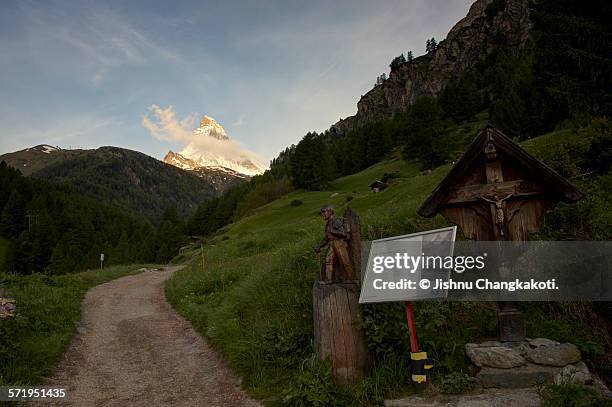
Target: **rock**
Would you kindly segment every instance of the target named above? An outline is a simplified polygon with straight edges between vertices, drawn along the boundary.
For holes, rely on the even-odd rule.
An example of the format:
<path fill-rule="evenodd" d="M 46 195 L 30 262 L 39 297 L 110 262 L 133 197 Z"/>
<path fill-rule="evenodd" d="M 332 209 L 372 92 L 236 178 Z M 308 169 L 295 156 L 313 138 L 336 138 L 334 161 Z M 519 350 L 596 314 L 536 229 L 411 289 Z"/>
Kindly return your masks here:
<path fill-rule="evenodd" d="M 481 343 L 477 346 L 484 347 L 496 347 L 503 346 L 501 342 L 499 341 L 486 341 Z"/>
<path fill-rule="evenodd" d="M 476 377 L 482 386 L 486 388 L 516 388 L 529 387 L 553 382 L 556 374 L 561 370 L 559 368 L 530 364 L 514 368 L 512 369 L 503 369 L 487 367 L 482 368 Z"/>
<path fill-rule="evenodd" d="M 462 73 L 472 68 L 501 45 L 513 50 L 519 50 L 528 39 L 531 26 L 528 0 L 505 0 L 503 9 L 491 19 L 485 13 L 490 0 L 477 0 L 472 4 L 467 15 L 450 30 L 445 40 L 440 42 L 436 49 L 407 63 L 402 64 L 391 72 L 388 79 L 362 96 L 357 105 L 357 113 L 338 122 L 330 128 L 330 133 L 340 137 L 366 124 L 386 119 L 398 112 L 404 111 L 421 96 L 435 96 L 452 80 L 460 77 Z"/>
<path fill-rule="evenodd" d="M 592 388 L 596 391 L 603 396 L 608 398 L 612 398 L 612 393 L 599 377 L 596 375 L 591 375 L 591 376 L 593 383 Z"/>
<path fill-rule="evenodd" d="M 536 338 L 534 339 L 528 340 L 528 344 L 532 347 L 550 346 L 559 345 L 560 343 L 549 339 L 543 338 Z"/>
<path fill-rule="evenodd" d="M 557 344 L 559 343 L 551 345 L 544 345 L 534 348 L 529 349 L 526 354 L 526 359 L 534 363 L 538 364 L 561 367 L 581 361 L 581 356 L 580 352 L 576 346 L 570 343 Z"/>
<path fill-rule="evenodd" d="M 384 407 L 441 407 L 449 405 L 445 403 L 443 404 L 435 400 L 428 399 L 427 397 L 417 396 L 413 396 L 406 398 L 402 399 L 390 400 L 384 400 Z"/>
<path fill-rule="evenodd" d="M 525 356 L 530 348 L 528 342 L 524 341 L 522 342 L 517 342 L 519 343 L 514 342 L 510 343 L 506 343 L 503 345 L 511 348 L 518 352 L 521 356 L 525 357 Z"/>
<path fill-rule="evenodd" d="M 538 407 L 541 405 L 541 401 L 537 392 L 533 389 L 522 389 L 518 391 L 499 390 L 492 393 L 486 393 L 479 395 L 474 395 L 464 396 L 456 405 L 456 407 Z"/>
<path fill-rule="evenodd" d="M 523 365 L 526 363 L 525 359 L 521 356 L 519 352 L 510 348 L 502 346 L 481 346 L 473 344 L 466 344 L 465 350 L 467 355 L 474 364 L 480 367 L 489 367 L 507 369 Z"/>
<path fill-rule="evenodd" d="M 589 384 L 593 382 L 592 376 L 584 362 L 579 362 L 574 365 L 568 365 L 561 369 L 556 375 L 554 379 L 555 384 L 577 384 L 582 385 Z"/>
<path fill-rule="evenodd" d="M 390 400 L 385 400 L 384 405 L 387 407 L 539 407 L 541 404 L 540 397 L 535 389 L 525 388 L 526 389 L 496 389 L 486 390 L 480 394 L 456 395 L 414 395 L 402 399 Z"/>

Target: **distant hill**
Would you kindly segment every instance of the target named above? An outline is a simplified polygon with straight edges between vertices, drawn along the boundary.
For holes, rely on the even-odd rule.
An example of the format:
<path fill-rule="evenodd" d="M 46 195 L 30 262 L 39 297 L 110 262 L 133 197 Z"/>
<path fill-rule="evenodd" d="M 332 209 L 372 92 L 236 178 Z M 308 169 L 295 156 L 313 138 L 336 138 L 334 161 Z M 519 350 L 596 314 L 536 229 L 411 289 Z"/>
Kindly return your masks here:
<path fill-rule="evenodd" d="M 185 216 L 193 213 L 198 204 L 217 195 L 217 191 L 211 182 L 192 173 L 164 163 L 142 153 L 117 147 L 103 147 L 93 150 L 65 150 L 46 145 L 42 145 L 2 155 L 0 160 L 19 170 L 25 175 L 43 179 L 59 184 L 67 184 L 81 193 L 91 196 L 101 201 L 136 210 L 156 224 L 161 218 L 165 209 L 173 205 L 177 208 L 179 214 Z"/>
<path fill-rule="evenodd" d="M 76 149 L 70 150 L 43 144 L 37 146 L 14 152 L 0 155 L 0 160 L 5 162 L 10 166 L 20 171 L 23 175 L 28 176 L 50 165 L 73 158 L 83 153 L 88 150 Z"/>

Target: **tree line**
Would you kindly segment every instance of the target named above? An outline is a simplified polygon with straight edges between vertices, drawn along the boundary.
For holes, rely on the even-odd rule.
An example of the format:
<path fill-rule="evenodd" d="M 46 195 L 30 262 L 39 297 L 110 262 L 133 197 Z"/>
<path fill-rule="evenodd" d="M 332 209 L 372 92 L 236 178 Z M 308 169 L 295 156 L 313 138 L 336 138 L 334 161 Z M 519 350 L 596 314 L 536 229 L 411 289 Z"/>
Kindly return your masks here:
<path fill-rule="evenodd" d="M 6 272 L 19 274 L 44 273 L 55 275 L 74 272 L 99 267 L 100 254 L 105 253 L 105 264 L 121 264 L 139 262 L 165 262 L 174 256 L 185 239 L 185 227 L 173 207 L 167 210 L 158 228 L 154 228 L 144 217 L 122 208 L 102 203 L 73 191 L 69 187 L 54 185 L 42 180 L 22 176 L 20 172 L 0 162 L 0 243 L 3 252 L 1 268 Z"/>

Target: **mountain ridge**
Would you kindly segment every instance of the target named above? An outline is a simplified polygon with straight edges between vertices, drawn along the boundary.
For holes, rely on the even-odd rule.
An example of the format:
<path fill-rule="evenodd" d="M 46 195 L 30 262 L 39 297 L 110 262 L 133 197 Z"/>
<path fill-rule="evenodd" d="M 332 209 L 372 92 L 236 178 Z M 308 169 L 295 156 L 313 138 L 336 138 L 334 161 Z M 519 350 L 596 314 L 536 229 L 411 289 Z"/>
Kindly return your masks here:
<path fill-rule="evenodd" d="M 44 149 L 45 144 L 10 153 L 0 155 L 0 161 L 5 161 L 7 165 L 20 170 L 25 175 L 46 180 L 58 184 L 67 184 L 77 191 L 91 197 L 135 210 L 141 213 L 154 223 L 158 223 L 167 207 L 174 206 L 183 217 L 194 212 L 198 204 L 205 200 L 218 196 L 221 192 L 208 180 L 137 151 L 111 146 L 105 146 L 89 150 L 67 150 L 56 148 L 54 150 Z"/>
<path fill-rule="evenodd" d="M 357 104 L 357 113 L 337 122 L 330 127 L 329 132 L 333 135 L 340 137 L 367 124 L 390 118 L 396 113 L 404 111 L 421 96 L 436 96 L 450 82 L 474 66 L 501 45 L 515 51 L 523 47 L 529 36 L 532 24 L 529 15 L 529 0 L 476 0 L 471 6 L 466 16 L 453 26 L 444 40 L 440 42 L 434 50 L 411 61 L 406 62 L 390 72 L 388 79 L 361 97 Z"/>

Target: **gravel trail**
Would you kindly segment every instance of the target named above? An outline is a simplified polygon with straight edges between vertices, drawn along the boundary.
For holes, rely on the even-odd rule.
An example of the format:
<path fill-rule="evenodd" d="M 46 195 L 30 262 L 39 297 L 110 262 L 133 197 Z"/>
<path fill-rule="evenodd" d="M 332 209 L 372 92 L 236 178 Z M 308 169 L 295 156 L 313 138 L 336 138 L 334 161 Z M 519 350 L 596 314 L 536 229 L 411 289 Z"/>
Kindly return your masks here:
<path fill-rule="evenodd" d="M 261 406 L 241 389 L 238 377 L 232 372 L 216 350 L 206 343 L 195 331 L 191 324 L 181 317 L 167 302 L 164 293 L 164 282 L 181 267 L 168 267 L 160 271 L 147 271 L 137 275 L 120 278 L 98 286 L 89 290 L 82 304 L 81 324 L 53 377 L 47 380 L 45 385 L 68 386 L 68 401 L 63 404 L 55 402 L 48 405 L 85 406 Z M 35 401 L 32 406 L 46 405 Z"/>

